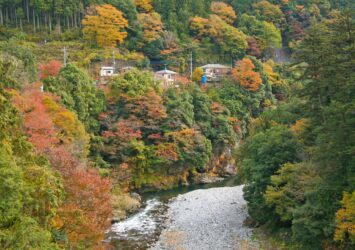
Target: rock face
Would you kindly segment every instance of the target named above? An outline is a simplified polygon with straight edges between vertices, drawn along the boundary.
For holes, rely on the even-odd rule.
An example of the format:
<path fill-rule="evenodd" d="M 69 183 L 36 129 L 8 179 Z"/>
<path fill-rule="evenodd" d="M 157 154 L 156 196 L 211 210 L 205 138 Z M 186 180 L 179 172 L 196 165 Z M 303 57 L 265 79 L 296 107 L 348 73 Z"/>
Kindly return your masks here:
<path fill-rule="evenodd" d="M 242 186 L 228 187 L 198 190 L 179 196 L 172 200 L 168 213 L 168 218 L 166 228 L 162 233 L 158 241 L 150 250 L 173 250 L 177 249 L 192 250 L 212 250 L 245 249 L 257 249 L 251 242 L 250 237 L 253 231 L 242 224 L 247 217 L 246 204 L 243 196 Z"/>

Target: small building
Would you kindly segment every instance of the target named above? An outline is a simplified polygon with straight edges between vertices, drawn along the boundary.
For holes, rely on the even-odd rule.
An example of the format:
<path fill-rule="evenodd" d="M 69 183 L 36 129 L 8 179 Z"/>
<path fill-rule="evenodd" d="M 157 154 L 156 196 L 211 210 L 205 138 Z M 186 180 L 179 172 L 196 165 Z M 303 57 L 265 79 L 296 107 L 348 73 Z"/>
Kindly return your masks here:
<path fill-rule="evenodd" d="M 166 70 L 163 70 L 155 72 L 155 78 L 156 80 L 161 82 L 162 87 L 168 87 L 173 86 L 176 80 L 176 78 L 178 75 L 179 74 L 175 72 L 170 70 L 164 69 Z"/>
<path fill-rule="evenodd" d="M 229 74 L 231 70 L 231 68 L 227 66 L 220 64 L 208 64 L 201 67 L 203 70 L 208 82 L 216 81 L 220 81 L 221 79 Z"/>
<path fill-rule="evenodd" d="M 101 66 L 100 72 L 100 76 L 103 77 L 110 77 L 114 76 L 114 67 L 108 66 L 103 66 L 102 68 Z"/>

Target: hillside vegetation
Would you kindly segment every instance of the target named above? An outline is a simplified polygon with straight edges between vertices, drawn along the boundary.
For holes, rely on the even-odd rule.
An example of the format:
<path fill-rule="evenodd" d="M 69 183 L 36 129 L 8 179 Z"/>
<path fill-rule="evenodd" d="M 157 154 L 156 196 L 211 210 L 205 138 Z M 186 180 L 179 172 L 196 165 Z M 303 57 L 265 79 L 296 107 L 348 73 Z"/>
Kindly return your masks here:
<path fill-rule="evenodd" d="M 353 249 L 355 245 L 355 136 L 354 1 L 324 0 L 235 0 L 216 1 L 206 0 L 20 0 L 12 1 L 2 0 L 0 4 L 0 249 L 109 249 L 103 239 L 113 217 L 122 218 L 139 206 L 138 201 L 128 195 L 135 191 L 153 191 L 209 181 L 237 173 L 245 183 L 244 193 L 252 226 L 260 227 L 278 242 L 280 249 Z M 224 64 L 232 69 L 218 82 L 201 84 L 202 64 Z M 155 79 L 153 71 L 165 67 L 180 73 L 175 87 L 165 88 Z M 133 66 L 130 70 L 104 80 L 99 77 L 100 66 L 111 65 L 114 61 L 118 72 L 122 67 Z"/>

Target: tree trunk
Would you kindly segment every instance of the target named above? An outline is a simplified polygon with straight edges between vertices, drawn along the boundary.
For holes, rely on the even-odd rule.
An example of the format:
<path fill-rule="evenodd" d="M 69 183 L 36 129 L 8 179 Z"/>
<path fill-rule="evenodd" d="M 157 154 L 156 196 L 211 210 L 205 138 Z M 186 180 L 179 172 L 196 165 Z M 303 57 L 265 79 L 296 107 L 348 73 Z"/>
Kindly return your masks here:
<path fill-rule="evenodd" d="M 41 16 L 37 15 L 37 27 L 39 31 L 40 29 L 40 17 Z"/>
<path fill-rule="evenodd" d="M 6 8 L 5 11 L 5 23 L 7 27 L 8 19 L 8 8 Z"/>
<path fill-rule="evenodd" d="M 58 13 L 56 20 L 56 33 L 57 31 L 60 36 L 61 33 L 61 19 L 59 14 Z"/>
<path fill-rule="evenodd" d="M 47 14 L 45 14 L 47 13 L 43 14 L 44 18 L 45 29 L 47 32 Z"/>
<path fill-rule="evenodd" d="M 48 15 L 49 31 L 51 34 L 52 31 L 52 27 L 51 18 L 51 14 Z"/>
<path fill-rule="evenodd" d="M 73 14 L 74 24 L 75 28 L 77 28 L 77 24 L 76 15 L 75 13 Z"/>
<path fill-rule="evenodd" d="M 36 31 L 36 20 L 35 11 L 34 8 L 32 13 L 33 15 L 32 14 L 33 21 L 33 28 L 35 33 Z"/>
<path fill-rule="evenodd" d="M 18 28 L 18 21 L 17 16 L 16 9 L 14 9 L 14 16 L 15 20 L 16 28 Z"/>
<path fill-rule="evenodd" d="M 26 0 L 26 10 L 27 18 L 27 22 L 30 23 L 29 8 L 29 0 Z"/>
<path fill-rule="evenodd" d="M 0 24 L 3 25 L 4 24 L 3 21 L 3 12 L 1 7 L 0 10 Z"/>
<path fill-rule="evenodd" d="M 70 29 L 69 17 L 67 15 L 66 18 L 67 28 Z"/>

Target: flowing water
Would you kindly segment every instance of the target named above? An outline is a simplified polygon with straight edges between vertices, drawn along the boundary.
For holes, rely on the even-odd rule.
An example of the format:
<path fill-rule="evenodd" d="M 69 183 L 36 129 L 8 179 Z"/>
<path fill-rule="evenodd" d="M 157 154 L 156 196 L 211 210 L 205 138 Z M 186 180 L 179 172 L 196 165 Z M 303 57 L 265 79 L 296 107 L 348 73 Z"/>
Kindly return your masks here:
<path fill-rule="evenodd" d="M 113 224 L 110 230 L 107 234 L 107 242 L 110 242 L 114 249 L 121 250 L 144 250 L 149 248 L 153 243 L 157 241 L 161 232 L 164 228 L 164 223 L 167 218 L 166 213 L 168 209 L 168 203 L 170 199 L 180 194 L 182 194 L 199 189 L 206 189 L 216 187 L 228 187 L 240 185 L 240 181 L 236 176 L 231 178 L 228 178 L 223 181 L 211 184 L 198 185 L 194 185 L 172 189 L 171 190 L 142 194 L 143 204 L 142 208 L 135 214 L 123 221 Z"/>

